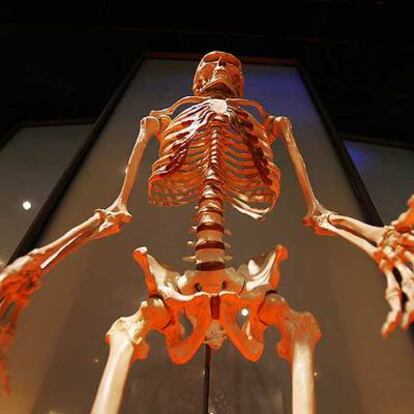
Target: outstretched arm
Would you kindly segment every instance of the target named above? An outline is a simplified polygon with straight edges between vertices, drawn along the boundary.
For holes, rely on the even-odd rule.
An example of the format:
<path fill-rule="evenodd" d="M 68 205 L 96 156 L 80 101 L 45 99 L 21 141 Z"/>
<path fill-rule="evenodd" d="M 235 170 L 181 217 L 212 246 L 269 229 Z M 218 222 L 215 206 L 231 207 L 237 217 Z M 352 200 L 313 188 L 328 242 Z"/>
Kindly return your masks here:
<path fill-rule="evenodd" d="M 303 158 L 295 140 L 292 125 L 289 119 L 285 117 L 278 117 L 272 119 L 273 125 L 272 134 L 283 139 L 294 167 L 307 207 L 307 212 L 303 220 L 305 225 L 311 227 L 318 234 L 324 234 L 337 235 L 349 241 L 367 253 L 378 264 L 380 269 L 386 276 L 387 286 L 385 296 L 391 308 L 381 332 L 386 337 L 401 321 L 401 326 L 406 330 L 414 319 L 414 195 L 410 198 L 408 205 L 409 209 L 388 226 L 380 227 L 369 225 L 359 220 L 333 212 L 325 208 L 317 199 L 312 188 Z M 397 281 L 394 275 L 393 270 L 398 271 L 401 276 L 401 286 Z M 402 294 L 403 292 L 407 297 L 403 313 Z"/>
<path fill-rule="evenodd" d="M 120 193 L 112 205 L 105 209 L 97 209 L 91 217 L 79 225 L 66 232 L 62 237 L 43 247 L 34 249 L 24 256 L 17 259 L 0 272 L 0 381 L 7 390 L 7 379 L 5 373 L 5 355 L 9 348 L 14 337 L 18 319 L 21 313 L 30 301 L 30 295 L 40 287 L 40 278 L 66 257 L 88 242 L 97 239 L 109 236 L 120 231 L 123 224 L 131 221 L 132 217 L 125 208 L 136 178 L 137 171 L 145 148 L 151 136 L 157 134 L 160 128 L 160 123 L 157 118 L 150 116 L 144 118 L 141 122 L 139 134 L 130 157 L 126 171 L 124 181 Z"/>

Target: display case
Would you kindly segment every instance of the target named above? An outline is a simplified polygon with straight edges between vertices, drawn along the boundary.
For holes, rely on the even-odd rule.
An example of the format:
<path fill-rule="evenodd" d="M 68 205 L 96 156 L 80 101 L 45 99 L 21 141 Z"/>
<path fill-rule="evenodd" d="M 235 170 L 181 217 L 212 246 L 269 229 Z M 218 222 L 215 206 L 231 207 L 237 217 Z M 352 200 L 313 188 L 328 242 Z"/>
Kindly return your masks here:
<path fill-rule="evenodd" d="M 289 249 L 289 258 L 281 267 L 281 281 L 278 289 L 295 309 L 311 311 L 319 323 L 323 336 L 316 349 L 315 372 L 318 413 L 408 414 L 414 405 L 414 368 L 412 337 L 398 330 L 385 342 L 379 333 L 388 308 L 384 298 L 384 281 L 375 264 L 352 246 L 337 238 L 318 237 L 302 225 L 305 206 L 294 171 L 285 148 L 279 140 L 273 144 L 274 160 L 281 171 L 281 195 L 275 210 L 262 222 L 255 222 L 248 217 L 229 209 L 226 215 L 226 225 L 232 229 L 231 252 L 237 265 L 282 243 Z M 103 337 L 113 322 L 121 316 L 133 314 L 147 294 L 143 273 L 130 255 L 137 247 L 144 246 L 160 260 L 179 270 L 186 269 L 181 257 L 188 253 L 186 245 L 193 207 L 189 205 L 178 208 L 154 208 L 147 202 L 147 183 L 152 163 L 157 159 L 158 143 L 153 139 L 147 147 L 129 207 L 135 219 L 116 236 L 92 243 L 69 257 L 47 275 L 21 320 L 19 330 L 10 355 L 11 395 L 0 400 L 0 412 L 15 413 L 81 414 L 90 411 L 109 351 Z M 149 340 L 151 348 L 148 359 L 136 362 L 131 370 L 123 397 L 122 413 L 202 413 L 208 400 L 208 412 L 220 414 L 263 414 L 292 412 L 290 365 L 276 356 L 277 331 L 268 331 L 265 336 L 265 353 L 256 364 L 244 359 L 229 341 L 212 356 L 207 366 L 203 346 L 187 365 L 174 365 L 167 357 L 163 337 L 152 333 Z M 197 60 L 189 57 L 177 59 L 152 55 L 144 57 L 95 129 L 95 138 L 86 156 L 72 172 L 73 177 L 35 244 L 43 245 L 57 238 L 71 227 L 81 222 L 97 208 L 108 207 L 119 192 L 129 155 L 137 135 L 140 120 L 152 110 L 167 107 L 181 97 L 189 95 Z M 245 96 L 261 103 L 271 114 L 288 116 L 291 120 L 312 181 L 320 201 L 333 210 L 366 220 L 369 212 L 356 194 L 343 157 L 343 147 L 315 98 L 299 66 L 293 62 L 252 62 L 245 58 L 243 67 L 245 78 Z"/>

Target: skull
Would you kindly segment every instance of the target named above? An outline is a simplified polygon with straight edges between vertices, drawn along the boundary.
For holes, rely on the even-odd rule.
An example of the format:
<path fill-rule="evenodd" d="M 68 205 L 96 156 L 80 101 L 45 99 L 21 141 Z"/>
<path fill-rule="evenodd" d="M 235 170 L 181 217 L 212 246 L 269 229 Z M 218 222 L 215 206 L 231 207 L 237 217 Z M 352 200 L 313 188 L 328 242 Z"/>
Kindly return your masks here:
<path fill-rule="evenodd" d="M 236 57 L 228 53 L 218 51 L 214 51 L 205 55 L 201 60 L 198 66 L 194 77 L 193 86 L 193 91 L 195 96 L 239 97 L 243 95 L 244 78 L 241 69 L 241 63 Z"/>

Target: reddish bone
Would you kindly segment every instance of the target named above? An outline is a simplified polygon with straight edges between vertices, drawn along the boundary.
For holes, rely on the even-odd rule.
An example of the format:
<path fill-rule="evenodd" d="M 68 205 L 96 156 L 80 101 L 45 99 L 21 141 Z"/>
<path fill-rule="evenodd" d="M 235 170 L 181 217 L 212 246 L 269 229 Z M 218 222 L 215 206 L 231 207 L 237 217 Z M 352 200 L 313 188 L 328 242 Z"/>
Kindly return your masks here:
<path fill-rule="evenodd" d="M 196 202 L 195 225 L 196 240 L 187 243 L 195 249 L 195 255 L 184 259 L 195 264 L 194 268 L 181 274 L 160 263 L 143 248 L 135 249 L 134 257 L 143 270 L 149 298 L 142 302 L 136 314 L 116 321 L 106 336 L 110 346 L 110 354 L 92 411 L 96 414 L 114 414 L 118 412 L 130 364 L 137 359 L 146 358 L 150 349 L 145 338 L 152 329 L 165 335 L 168 354 L 174 363 L 183 364 L 192 358 L 203 343 L 217 350 L 228 337 L 245 358 L 255 361 L 262 355 L 264 330 L 271 326 L 277 327 L 281 336 L 277 349 L 279 356 L 290 361 L 292 368 L 293 414 L 310 414 L 315 412 L 313 373 L 313 350 L 320 337 L 319 325 L 310 313 L 293 311 L 276 291 L 279 283 L 279 265 L 287 256 L 287 249 L 281 246 L 234 269 L 225 265 L 231 258 L 224 252 L 229 247 L 223 236 L 230 233 L 224 226 L 225 202 L 255 219 L 262 219 L 274 206 L 279 195 L 280 181 L 279 169 L 274 165 L 271 144 L 278 137 L 284 140 L 308 208 L 303 224 L 313 228 L 316 233 L 341 236 L 365 251 L 380 267 L 387 279 L 386 298 L 392 308 L 383 327 L 383 335 L 387 335 L 401 322 L 406 329 L 414 318 L 414 195 L 408 202 L 409 209 L 387 227 L 374 227 L 326 209 L 316 198 L 288 118 L 270 116 L 259 103 L 242 98 L 244 82 L 240 61 L 230 53 L 211 52 L 202 59 L 196 71 L 193 83 L 194 96 L 184 97 L 166 109 L 152 112 L 141 121 L 139 134 L 129 160 L 120 194 L 110 207 L 98 210 L 87 220 L 47 246 L 34 250 L 10 264 L 0 274 L 0 377 L 6 389 L 5 356 L 14 336 L 18 318 L 45 274 L 65 257 L 90 241 L 114 234 L 133 218 L 126 209 L 146 143 L 154 135 L 160 142 L 159 159 L 154 164 L 148 186 L 149 199 L 155 206 L 176 206 Z M 190 321 L 193 329 L 187 334 L 179 321 L 183 313 Z M 247 321 L 240 327 L 236 319 L 243 308 L 249 311 Z M 246 108 L 255 108 L 261 117 L 258 121 Z M 396 281 L 393 272 L 396 268 L 402 277 L 401 285 Z M 404 313 L 401 302 L 402 292 L 408 297 Z M 174 113 L 183 105 L 191 105 L 175 117 Z"/>

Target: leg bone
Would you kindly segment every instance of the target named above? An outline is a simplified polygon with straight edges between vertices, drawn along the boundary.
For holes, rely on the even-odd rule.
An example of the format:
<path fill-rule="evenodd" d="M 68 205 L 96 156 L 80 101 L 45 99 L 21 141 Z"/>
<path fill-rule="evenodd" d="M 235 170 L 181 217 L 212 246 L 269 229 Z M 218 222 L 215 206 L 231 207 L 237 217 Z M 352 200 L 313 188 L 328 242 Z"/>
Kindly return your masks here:
<path fill-rule="evenodd" d="M 106 338 L 110 346 L 110 354 L 100 383 L 95 401 L 92 410 L 92 414 L 117 414 L 120 407 L 124 387 L 127 377 L 130 365 L 134 360 L 147 358 L 149 347 L 145 340 L 146 335 L 152 330 L 162 330 L 170 321 L 170 317 L 169 313 L 161 299 L 155 298 L 150 298 L 142 303 L 137 313 L 129 317 L 124 317 L 117 320 L 108 332 Z"/>
<path fill-rule="evenodd" d="M 281 339 L 277 346 L 277 350 L 280 357 L 288 360 L 292 366 L 292 400 L 293 414 L 312 414 L 316 413 L 314 391 L 313 358 L 314 349 L 321 336 L 319 327 L 314 317 L 309 312 L 297 312 L 291 309 L 284 299 L 279 294 L 271 293 L 267 295 L 259 314 L 263 322 L 269 325 L 274 325 L 279 331 L 281 335 Z"/>

